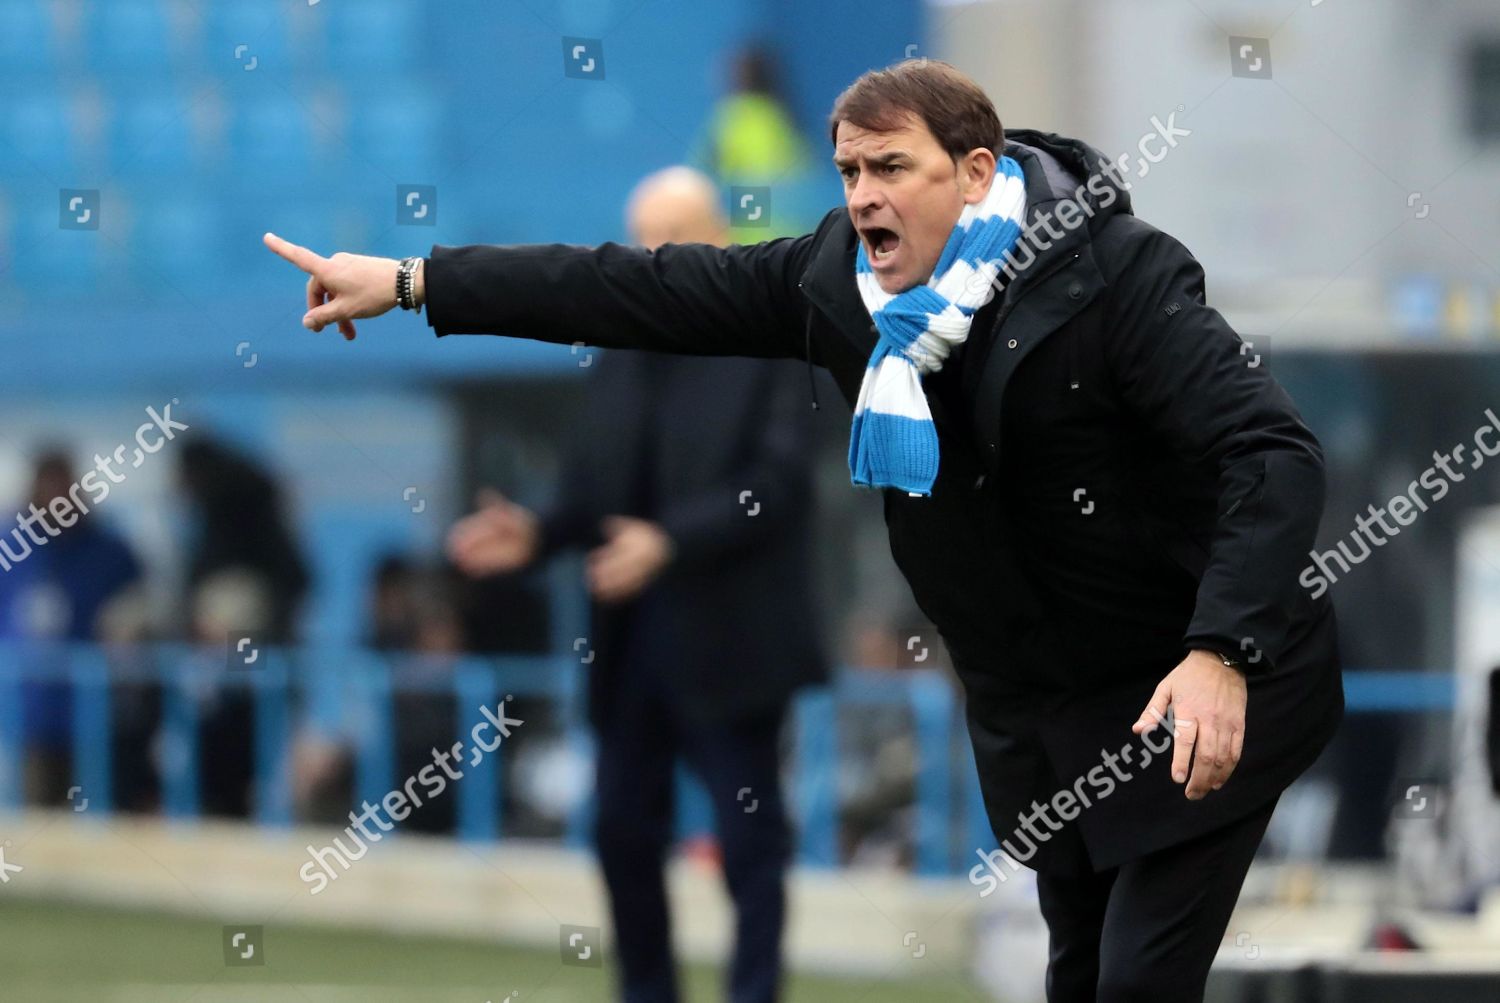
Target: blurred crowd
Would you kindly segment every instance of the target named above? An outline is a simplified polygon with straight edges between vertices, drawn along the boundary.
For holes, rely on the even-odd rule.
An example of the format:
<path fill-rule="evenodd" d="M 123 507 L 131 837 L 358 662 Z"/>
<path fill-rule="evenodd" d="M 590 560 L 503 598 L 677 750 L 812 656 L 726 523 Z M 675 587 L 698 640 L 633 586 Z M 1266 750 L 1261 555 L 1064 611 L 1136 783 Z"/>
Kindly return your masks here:
<path fill-rule="evenodd" d="M 164 607 L 148 600 L 147 564 L 107 516 L 92 511 L 0 575 L 0 638 L 36 666 L 59 641 L 99 644 L 110 660 L 112 797 L 116 810 L 153 813 L 162 810 L 162 775 L 179 751 L 163 739 L 163 687 L 155 677 L 127 667 L 163 642 L 197 650 L 204 682 L 191 688 L 200 732 L 198 803 L 204 815 L 248 819 L 255 810 L 255 705 L 252 690 L 226 675 L 235 637 L 251 637 L 257 646 L 299 652 L 301 614 L 312 583 L 312 570 L 287 508 L 285 486 L 264 465 L 223 442 L 203 437 L 182 443 L 173 477 L 187 517 L 182 567 L 168 574 L 177 597 Z M 442 556 L 390 552 L 371 566 L 364 598 L 362 649 L 385 660 L 397 682 L 391 697 L 396 776 L 414 772 L 461 730 L 450 674 L 459 659 L 473 655 L 546 653 L 550 638 L 548 597 L 527 575 L 464 576 Z M 850 706 L 840 720 L 839 776 L 842 852 L 848 859 L 903 864 L 910 861 L 909 818 L 914 798 L 914 737 L 905 708 Z M 521 697 L 518 714 L 530 722 L 508 749 L 507 768 L 519 782 L 507 785 L 507 833 L 555 836 L 586 786 L 559 707 Z M 290 776 L 296 818 L 333 824 L 359 803 L 354 787 L 358 720 L 309 688 L 298 706 Z M 20 685 L 25 801 L 37 805 L 66 805 L 75 782 L 73 684 L 66 676 L 29 670 Z M 915 667 L 898 637 L 916 617 L 909 605 L 888 597 L 888 615 L 876 617 L 868 606 L 844 623 L 838 646 L 860 670 L 881 674 Z M 44 511 L 78 482 L 70 450 L 51 446 L 35 457 L 24 512 L 30 505 Z M 448 833 L 455 827 L 452 798 L 426 804 L 402 824 L 413 831 Z"/>

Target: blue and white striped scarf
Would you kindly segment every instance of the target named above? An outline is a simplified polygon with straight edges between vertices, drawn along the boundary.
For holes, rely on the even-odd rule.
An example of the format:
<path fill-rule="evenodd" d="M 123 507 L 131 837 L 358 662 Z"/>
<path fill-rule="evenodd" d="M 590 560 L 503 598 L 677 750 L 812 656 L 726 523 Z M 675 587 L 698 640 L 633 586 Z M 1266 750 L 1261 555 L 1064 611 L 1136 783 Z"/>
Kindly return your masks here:
<path fill-rule="evenodd" d="M 929 281 L 894 295 L 881 289 L 869 262 L 864 241 L 859 241 L 855 266 L 857 285 L 879 335 L 856 401 L 849 450 L 849 465 L 854 486 L 896 487 L 915 495 L 929 495 L 937 473 L 939 454 L 938 439 L 920 376 L 940 369 L 953 347 L 966 341 L 974 313 L 994 296 L 1003 256 L 1016 244 L 1025 220 L 1025 177 L 1016 161 L 1002 155 L 986 196 L 979 203 L 965 205 Z"/>

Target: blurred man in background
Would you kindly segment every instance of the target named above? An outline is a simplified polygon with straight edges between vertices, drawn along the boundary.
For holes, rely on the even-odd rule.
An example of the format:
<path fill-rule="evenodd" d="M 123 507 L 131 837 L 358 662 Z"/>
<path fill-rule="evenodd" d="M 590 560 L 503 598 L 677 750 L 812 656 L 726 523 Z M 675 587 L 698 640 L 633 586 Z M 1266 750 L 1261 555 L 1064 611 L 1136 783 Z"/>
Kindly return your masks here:
<path fill-rule="evenodd" d="M 282 486 L 272 471 L 221 442 L 202 438 L 186 442 L 180 453 L 180 480 L 192 517 L 186 569 L 188 636 L 209 651 L 237 635 L 251 636 L 256 645 L 285 645 L 296 641 L 297 620 L 311 577 L 283 503 Z M 205 758 L 201 778 L 202 809 L 209 815 L 248 817 L 254 803 L 254 698 L 248 687 L 225 685 L 204 689 L 200 711 L 204 733 L 214 735 L 213 754 Z"/>
<path fill-rule="evenodd" d="M 568 458 L 555 504 L 540 515 L 493 493 L 450 533 L 450 556 L 473 575 L 517 570 L 570 547 L 588 547 L 586 580 L 594 602 L 592 635 L 580 657 L 591 661 L 590 717 L 598 737 L 598 850 L 611 902 L 626 1003 L 669 1003 L 677 997 L 663 866 L 673 835 L 674 768 L 683 760 L 703 779 L 714 807 L 726 880 L 738 915 L 728 997 L 735 1003 L 766 1003 L 777 998 L 785 907 L 784 876 L 792 844 L 779 785 L 778 739 L 794 689 L 827 678 L 809 588 L 810 469 L 798 372 L 773 361 L 693 358 L 648 353 L 614 353 L 594 364 L 588 393 L 587 434 Z M 630 199 L 627 219 L 635 241 L 649 248 L 689 241 L 724 246 L 727 226 L 712 182 L 688 168 L 672 168 L 645 179 Z"/>
<path fill-rule="evenodd" d="M 826 189 L 815 183 L 815 158 L 793 120 L 771 48 L 751 42 L 734 53 L 730 65 L 730 91 L 715 104 L 703 136 L 689 161 L 706 172 L 721 188 L 750 201 L 735 213 L 729 232 L 731 241 L 747 243 L 801 234 L 821 216 Z"/>
<path fill-rule="evenodd" d="M 54 512 L 43 524 L 52 524 L 44 543 L 26 551 L 6 550 L 5 570 L 0 572 L 0 639 L 53 642 L 101 640 L 101 624 L 111 605 L 119 601 L 141 580 L 141 567 L 130 547 L 87 506 L 72 507 L 68 497 L 79 498 L 75 469 L 65 451 L 48 449 L 36 459 L 30 497 L 31 511 Z M 61 677 L 28 679 L 21 687 L 26 754 L 26 799 L 42 804 L 64 804 L 72 784 L 71 752 L 73 728 L 71 683 Z M 45 673 L 51 656 L 42 647 L 36 650 L 41 659 L 31 666 Z M 72 523 L 57 515 L 54 503 L 71 508 Z"/>
<path fill-rule="evenodd" d="M 280 645 L 295 640 L 298 614 L 311 580 L 306 562 L 284 505 L 282 486 L 276 476 L 257 462 L 221 442 L 205 438 L 187 441 L 180 454 L 180 481 L 194 518 L 186 571 L 186 586 L 193 592 L 214 575 L 226 572 L 242 573 L 255 581 L 264 591 L 268 607 L 263 642 Z"/>

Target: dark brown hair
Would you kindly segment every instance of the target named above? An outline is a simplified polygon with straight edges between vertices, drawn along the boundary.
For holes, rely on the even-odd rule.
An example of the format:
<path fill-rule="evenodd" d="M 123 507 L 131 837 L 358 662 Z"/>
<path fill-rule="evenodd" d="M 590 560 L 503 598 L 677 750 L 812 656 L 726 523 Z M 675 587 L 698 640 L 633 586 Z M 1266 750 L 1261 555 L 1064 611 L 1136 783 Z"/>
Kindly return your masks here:
<path fill-rule="evenodd" d="M 835 143 L 839 124 L 844 121 L 868 130 L 887 131 L 900 127 L 906 114 L 914 114 L 923 121 L 945 151 L 956 160 L 976 148 L 987 148 L 999 158 L 1005 140 L 1002 125 L 993 103 L 976 82 L 949 63 L 925 58 L 908 59 L 881 70 L 871 70 L 858 77 L 835 101 L 829 122 L 830 136 Z"/>

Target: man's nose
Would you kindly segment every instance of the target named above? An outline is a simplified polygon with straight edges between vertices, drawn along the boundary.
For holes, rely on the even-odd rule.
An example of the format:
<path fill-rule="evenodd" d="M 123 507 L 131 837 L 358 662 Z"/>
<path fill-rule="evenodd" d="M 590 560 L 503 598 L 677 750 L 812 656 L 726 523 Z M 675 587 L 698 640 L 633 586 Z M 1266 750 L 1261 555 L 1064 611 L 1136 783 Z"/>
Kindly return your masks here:
<path fill-rule="evenodd" d="M 870 180 L 868 175 L 863 173 L 850 191 L 848 201 L 849 208 L 855 212 L 879 208 L 883 201 L 883 194 L 877 182 Z"/>

